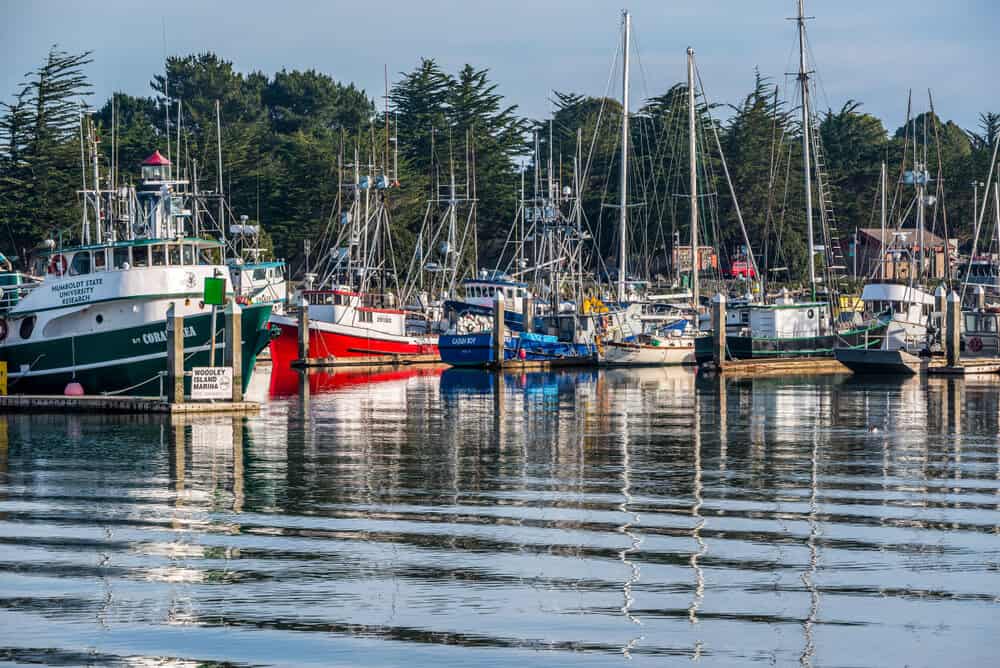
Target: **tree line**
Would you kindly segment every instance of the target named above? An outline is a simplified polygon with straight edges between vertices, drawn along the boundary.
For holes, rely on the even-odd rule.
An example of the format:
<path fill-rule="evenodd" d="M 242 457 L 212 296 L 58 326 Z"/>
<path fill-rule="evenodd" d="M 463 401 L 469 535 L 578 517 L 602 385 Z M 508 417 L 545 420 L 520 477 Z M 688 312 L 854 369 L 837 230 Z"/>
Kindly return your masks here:
<path fill-rule="evenodd" d="M 316 70 L 242 73 L 214 52 L 167 58 L 163 74 L 153 75 L 147 96 L 117 92 L 93 111 L 104 165 L 112 160 L 109 134 L 114 124 L 117 163 L 124 178 L 137 179 L 141 160 L 170 141 L 173 158 L 187 169 L 197 161 L 200 191 L 216 190 L 221 168 L 223 190 L 233 212 L 265 226 L 276 255 L 300 266 L 304 240 L 322 237 L 345 205 L 343 184 L 356 155 L 366 171 L 376 164 L 392 172 L 399 184 L 388 198 L 401 267 L 411 258 L 428 200 L 440 197 L 453 172 L 475 200 L 478 264 L 489 267 L 499 257 L 517 213 L 522 175 L 530 185 L 536 168 L 548 174 L 547 156 L 552 154 L 560 185 L 571 185 L 574 167 L 582 172 L 581 206 L 596 241 L 595 255 L 613 265 L 617 234 L 612 203 L 617 202 L 621 106 L 615 99 L 556 91 L 554 112 L 549 119 L 527 119 L 499 93 L 488 69 L 467 65 L 451 74 L 430 58 L 398 76 L 384 99 Z M 729 106 L 699 104 L 697 112 L 702 238 L 716 245 L 725 262 L 744 244 L 735 207 L 722 176 L 726 163 L 755 255 L 763 266 L 787 267 L 791 280 L 802 277 L 806 251 L 799 121 L 793 101 L 779 99 L 776 84 L 756 72 L 746 97 Z M 968 245 L 973 231 L 973 182 L 985 180 L 993 145 L 1000 130 L 1000 113 L 982 112 L 977 127 L 964 129 L 929 112 L 916 114 L 907 125 L 891 130 L 854 100 L 818 115 L 824 166 L 842 238 L 858 228 L 878 227 L 875 206 L 881 163 L 887 161 L 891 193 L 898 202 L 892 224 L 909 214 L 904 201 L 913 195 L 899 184 L 903 159 L 919 144 L 938 196 L 927 225 Z M 91 85 L 84 74 L 90 53 L 71 54 L 55 47 L 0 108 L 0 217 L 9 254 L 22 254 L 45 238 L 70 238 L 81 217 L 80 104 L 91 97 Z M 687 176 L 687 103 L 684 84 L 677 84 L 645 102 L 631 123 L 632 169 L 629 216 L 635 265 L 651 274 L 668 270 L 673 243 L 689 239 Z M 533 157 L 536 135 L 543 159 L 536 167 Z M 579 143 L 583 160 L 573 164 Z M 216 130 L 216 104 L 222 133 Z"/>

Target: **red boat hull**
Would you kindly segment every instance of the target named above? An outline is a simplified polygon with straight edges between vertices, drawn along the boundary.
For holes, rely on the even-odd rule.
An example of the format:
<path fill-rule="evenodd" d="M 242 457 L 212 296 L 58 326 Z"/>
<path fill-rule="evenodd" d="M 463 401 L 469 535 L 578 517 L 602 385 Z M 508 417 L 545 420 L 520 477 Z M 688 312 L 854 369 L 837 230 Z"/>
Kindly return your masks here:
<path fill-rule="evenodd" d="M 356 358 L 363 357 L 423 355 L 439 355 L 435 337 L 420 338 L 414 337 L 403 340 L 396 338 L 382 338 L 374 336 L 358 335 L 330 331 L 310 325 L 309 334 L 310 357 Z M 278 323 L 272 322 L 270 326 L 280 328 L 280 333 L 271 339 L 270 349 L 273 365 L 287 367 L 298 358 L 298 324 Z"/>

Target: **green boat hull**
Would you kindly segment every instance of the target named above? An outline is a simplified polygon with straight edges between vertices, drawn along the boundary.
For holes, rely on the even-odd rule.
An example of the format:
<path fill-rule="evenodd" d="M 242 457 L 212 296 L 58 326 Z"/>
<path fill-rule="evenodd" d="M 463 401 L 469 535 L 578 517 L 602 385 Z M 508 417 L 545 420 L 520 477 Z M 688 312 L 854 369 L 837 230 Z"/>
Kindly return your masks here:
<path fill-rule="evenodd" d="M 161 396 L 161 372 L 166 372 L 166 348 L 165 319 L 114 331 L 21 344 L 10 344 L 0 348 L 0 361 L 6 361 L 8 369 L 8 393 L 13 394 L 63 394 L 67 384 L 73 381 L 80 383 L 86 394 L 117 394 L 139 396 Z M 257 356 L 269 343 L 270 335 L 267 324 L 271 311 L 271 304 L 244 306 L 241 319 L 242 341 L 242 375 L 244 391 L 250 382 Z M 187 317 L 184 321 L 185 345 L 185 369 L 210 365 L 211 315 L 206 313 Z M 224 359 L 225 319 L 220 311 L 217 320 L 216 365 L 222 365 Z M 185 388 L 189 392 L 189 378 Z"/>
<path fill-rule="evenodd" d="M 730 335 L 726 337 L 727 358 L 731 360 L 754 359 L 783 359 L 803 357 L 832 357 L 836 348 L 864 349 L 879 347 L 888 323 L 880 321 L 869 326 L 835 334 L 807 337 L 776 338 Z M 712 360 L 712 336 L 696 338 L 695 360 L 700 364 Z"/>

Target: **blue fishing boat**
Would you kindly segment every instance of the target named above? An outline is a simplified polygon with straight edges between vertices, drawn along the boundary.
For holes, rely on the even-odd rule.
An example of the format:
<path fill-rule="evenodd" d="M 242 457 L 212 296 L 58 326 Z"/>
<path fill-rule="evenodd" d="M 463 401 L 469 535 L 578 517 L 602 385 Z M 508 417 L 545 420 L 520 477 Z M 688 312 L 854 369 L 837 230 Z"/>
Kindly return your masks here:
<path fill-rule="evenodd" d="M 578 343 L 562 340 L 555 336 L 522 332 L 504 337 L 503 360 L 497 360 L 494 350 L 492 331 L 485 331 L 468 334 L 443 334 L 439 337 L 438 346 L 442 361 L 452 366 L 469 367 L 497 367 L 508 363 L 543 364 L 553 366 L 589 365 L 595 363 L 599 352 L 595 343 Z"/>

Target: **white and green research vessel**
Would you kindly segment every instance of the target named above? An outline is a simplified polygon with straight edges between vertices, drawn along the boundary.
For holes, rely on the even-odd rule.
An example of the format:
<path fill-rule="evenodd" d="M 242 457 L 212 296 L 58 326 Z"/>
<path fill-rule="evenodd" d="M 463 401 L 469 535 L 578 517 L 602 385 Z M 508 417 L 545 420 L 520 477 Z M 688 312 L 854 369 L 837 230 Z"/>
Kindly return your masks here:
<path fill-rule="evenodd" d="M 171 304 L 184 319 L 185 367 L 209 366 L 212 341 L 212 309 L 201 301 L 206 277 L 230 277 L 222 241 L 200 237 L 199 197 L 188 192 L 188 180 L 171 177 L 171 162 L 156 152 L 142 164 L 142 183 L 137 187 L 82 190 L 84 206 L 79 245 L 60 247 L 51 240 L 30 259 L 31 278 L 21 274 L 1 287 L 4 293 L 0 305 L 0 361 L 7 362 L 9 392 L 23 394 L 62 394 L 68 383 L 78 382 L 87 394 L 159 395 L 161 372 L 166 370 L 165 317 Z M 257 355 L 267 344 L 271 303 L 245 303 L 242 309 L 243 380 L 248 384 Z M 216 364 L 223 363 L 224 317 L 216 318 Z M 100 182 L 95 160 L 95 184 Z"/>

